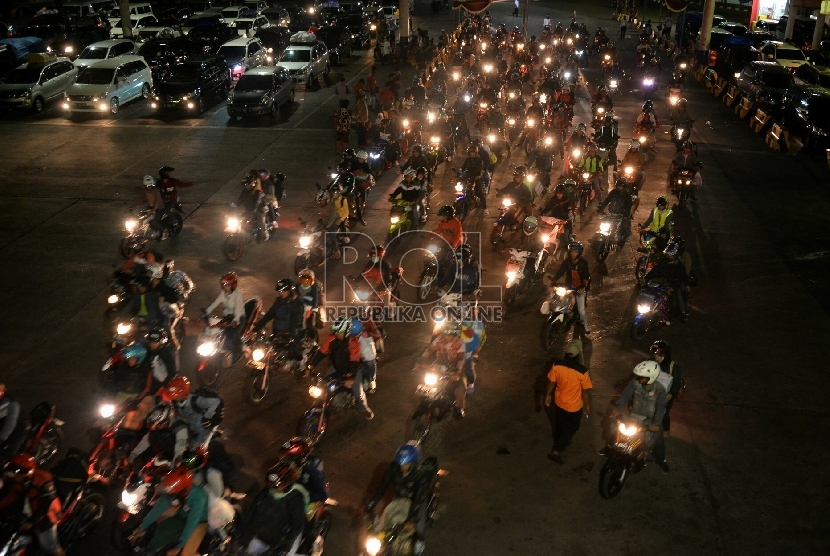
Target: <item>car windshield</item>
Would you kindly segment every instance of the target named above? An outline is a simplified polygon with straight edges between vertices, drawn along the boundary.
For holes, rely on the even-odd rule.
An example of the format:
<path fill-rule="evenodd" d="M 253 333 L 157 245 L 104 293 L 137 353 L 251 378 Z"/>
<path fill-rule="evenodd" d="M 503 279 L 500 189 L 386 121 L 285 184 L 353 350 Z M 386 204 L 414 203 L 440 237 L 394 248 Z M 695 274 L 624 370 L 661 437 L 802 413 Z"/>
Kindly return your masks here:
<path fill-rule="evenodd" d="M 232 22 L 230 26 L 237 29 L 250 29 L 253 24 L 253 20 L 246 20 L 238 19 Z"/>
<path fill-rule="evenodd" d="M 36 83 L 39 79 L 41 71 L 41 68 L 18 68 L 9 73 L 4 80 L 4 83 L 9 84 L 31 84 Z"/>
<path fill-rule="evenodd" d="M 106 48 L 101 48 L 87 47 L 81 54 L 79 57 L 81 59 L 105 59 L 107 55 L 108 49 Z"/>
<path fill-rule="evenodd" d="M 804 54 L 801 50 L 793 49 L 778 49 L 776 53 L 776 59 L 781 60 L 805 60 L 806 58 Z"/>
<path fill-rule="evenodd" d="M 49 39 L 57 36 L 61 31 L 59 27 L 53 26 L 41 26 L 37 27 L 28 27 L 19 31 L 18 35 L 21 36 L 37 37 L 43 39 Z"/>
<path fill-rule="evenodd" d="M 232 18 L 230 19 L 237 18 L 239 15 L 239 11 L 241 11 L 237 8 L 228 8 L 230 9 L 226 9 L 221 12 L 223 17 L 226 18 Z"/>
<path fill-rule="evenodd" d="M 173 67 L 166 79 L 168 81 L 194 81 L 201 75 L 201 66 L 196 64 L 181 64 Z"/>
<path fill-rule="evenodd" d="M 264 91 L 270 90 L 273 77 L 264 75 L 247 75 L 243 74 L 240 79 L 235 88 L 235 90 L 241 92 Z"/>
<path fill-rule="evenodd" d="M 103 85 L 112 83 L 115 71 L 115 68 L 94 68 L 90 67 L 81 72 L 77 79 L 76 83 L 81 84 L 86 84 Z"/>
<path fill-rule="evenodd" d="M 245 46 L 223 46 L 218 50 L 218 55 L 227 59 L 241 59 L 245 57 Z"/>
<path fill-rule="evenodd" d="M 310 50 L 304 49 L 287 49 L 283 54 L 280 61 L 289 62 L 310 62 Z"/>
<path fill-rule="evenodd" d="M 787 72 L 768 72 L 764 74 L 763 82 L 767 87 L 777 89 L 785 89 L 794 84 L 793 77 Z"/>

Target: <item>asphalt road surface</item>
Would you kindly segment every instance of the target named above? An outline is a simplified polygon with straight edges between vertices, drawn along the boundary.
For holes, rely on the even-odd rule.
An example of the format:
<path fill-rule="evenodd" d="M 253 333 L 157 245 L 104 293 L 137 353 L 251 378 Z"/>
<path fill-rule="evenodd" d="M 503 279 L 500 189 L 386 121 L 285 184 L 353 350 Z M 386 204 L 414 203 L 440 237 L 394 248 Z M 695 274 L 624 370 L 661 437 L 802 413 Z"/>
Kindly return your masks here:
<path fill-rule="evenodd" d="M 827 348 L 828 193 L 826 160 L 806 154 L 791 158 L 774 152 L 696 81 L 686 91 L 705 182 L 694 210 L 676 213 L 677 231 L 686 238 L 700 281 L 691 296 L 691 318 L 634 343 L 628 333 L 633 314 L 635 245 L 627 245 L 599 266 L 587 248 L 593 279 L 588 308 L 592 331 L 584 353 L 594 385 L 593 408 L 559 466 L 548 460 L 552 426 L 537 394 L 550 358 L 539 347 L 541 289 L 520 298 L 499 323 L 491 324 L 478 367 L 479 380 L 465 420 L 443 422 L 427 447 L 449 474 L 442 480 L 439 516 L 428 531 L 427 553 L 439 555 L 564 554 L 821 554 L 830 551 L 827 512 L 829 442 Z M 332 86 L 341 71 L 352 85 L 372 62 L 361 50 L 342 68 L 334 68 L 326 87 L 308 92 L 298 86 L 296 108 L 286 120 L 229 122 L 222 102 L 199 119 L 156 119 L 144 100 L 123 107 L 115 117 L 70 121 L 55 106 L 39 115 L 11 115 L 0 118 L 0 256 L 6 276 L 0 296 L 4 321 L 0 338 L 0 379 L 28 408 L 44 398 L 56 404 L 65 425 L 65 445 L 89 449 L 98 389 L 95 376 L 106 357 L 105 286 L 121 259 L 118 250 L 126 206 L 138 195 L 142 176 L 166 164 L 176 168 L 176 177 L 199 184 L 181 192 L 187 215 L 182 235 L 157 246 L 194 279 L 197 289 L 190 303 L 190 323 L 181 353 L 182 371 L 194 380 L 198 309 L 215 298 L 221 273 L 236 270 L 244 296 L 259 295 L 270 305 L 276 280 L 291 275 L 300 219 L 314 216 L 314 182 L 323 182 L 335 158 L 331 118 L 337 105 Z M 368 490 L 404 439 L 405 421 L 415 402 L 413 362 L 429 341 L 429 324 L 392 324 L 379 368 L 378 392 L 369 398 L 376 419 L 367 422 L 357 411 L 335 414 L 320 448 L 337 505 L 326 554 L 355 554 L 364 530 L 358 516 Z M 669 476 L 650 464 L 611 502 L 597 492 L 601 415 L 657 337 L 668 340 L 686 375 L 687 392 L 673 410 L 672 438 L 667 441 Z M 295 433 L 300 416 L 311 403 L 304 384 L 279 376 L 262 405 L 254 408 L 243 401 L 246 372 L 239 366 L 227 376 L 219 390 L 226 402 L 225 443 L 242 468 L 234 487 L 253 493 L 281 443 Z M 288 194 L 278 230 L 269 242 L 250 246 L 235 265 L 222 256 L 223 224 L 246 170 L 263 167 L 288 174 Z M 532 32 L 539 34 L 543 15 L 566 22 L 574 8 L 592 31 L 599 24 L 618 34 L 605 4 L 563 3 L 554 8 L 531 4 Z M 636 222 L 642 222 L 664 188 L 672 148 L 665 125 L 658 135 L 658 159 L 650 163 Z M 385 197 L 398 183 L 396 167 L 381 177 L 369 200 L 366 234 L 384 240 L 389 211 Z M 624 146 L 643 99 L 634 82 L 614 100 Z M 594 59 L 583 70 L 574 122 L 590 122 L 589 91 L 596 86 L 598 67 Z M 503 285 L 506 254 L 484 250 L 485 285 Z M 107 525 L 71 552 L 75 554 L 110 554 Z M 433 208 L 451 199 L 453 178 L 446 164 L 438 170 Z M 454 25 L 456 14 L 418 19 L 435 36 Z M 592 209 L 576 225 L 577 237 L 587 241 L 599 226 Z M 494 218 L 477 213 L 468 218 L 466 231 L 489 233 Z M 513 23 L 511 2 L 492 5 L 495 22 Z M 632 34 L 618 45 L 624 64 L 631 64 L 636 41 Z M 329 267 L 330 285 L 358 269 L 358 264 Z M 500 188 L 509 181 L 510 167 L 502 163 L 493 182 Z M 403 261 L 407 278 L 420 271 L 420 258 Z M 664 121 L 669 113 L 666 93 L 654 99 Z M 355 246 L 363 258 L 371 241 L 362 237 Z M 412 301 L 415 290 L 404 286 L 402 296 Z M 509 163 L 525 163 L 515 151 Z"/>

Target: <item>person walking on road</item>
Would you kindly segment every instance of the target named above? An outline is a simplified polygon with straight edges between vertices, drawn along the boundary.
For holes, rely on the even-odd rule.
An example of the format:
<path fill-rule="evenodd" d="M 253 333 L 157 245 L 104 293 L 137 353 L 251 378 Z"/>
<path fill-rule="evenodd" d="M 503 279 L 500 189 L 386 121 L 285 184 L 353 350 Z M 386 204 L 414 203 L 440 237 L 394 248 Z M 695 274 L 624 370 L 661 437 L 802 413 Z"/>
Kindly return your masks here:
<path fill-rule="evenodd" d="M 513 17 L 518 17 L 519 13 L 519 0 L 514 0 L 514 6 Z"/>
<path fill-rule="evenodd" d="M 567 343 L 564 350 L 564 359 L 554 363 L 547 376 L 548 380 L 544 405 L 549 408 L 554 401 L 554 441 L 552 449 L 547 457 L 556 463 L 563 464 L 561 453 L 570 444 L 581 423 L 583 412 L 587 418 L 590 412 L 590 391 L 593 386 L 589 376 L 588 369 L 579 362 L 579 358 L 582 348 L 581 340 L 573 340 Z"/>
<path fill-rule="evenodd" d="M 621 20 L 620 23 L 620 36 L 621 40 L 626 38 L 627 28 L 627 19 L 625 15 L 623 15 Z"/>

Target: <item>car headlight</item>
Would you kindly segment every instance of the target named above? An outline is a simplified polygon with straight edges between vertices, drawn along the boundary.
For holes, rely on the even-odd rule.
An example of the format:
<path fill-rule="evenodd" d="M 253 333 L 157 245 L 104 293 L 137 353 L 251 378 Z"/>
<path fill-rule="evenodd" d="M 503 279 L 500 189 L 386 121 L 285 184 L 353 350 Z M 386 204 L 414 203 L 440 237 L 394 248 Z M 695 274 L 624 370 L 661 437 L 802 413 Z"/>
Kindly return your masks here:
<path fill-rule="evenodd" d="M 561 298 L 565 297 L 565 296 L 568 292 L 567 288 L 563 287 L 557 287 L 555 291 L 556 295 Z"/>
<path fill-rule="evenodd" d="M 299 245 L 304 249 L 309 247 L 311 243 L 311 237 L 309 236 L 305 236 L 305 235 L 300 237 L 299 241 Z"/>
<path fill-rule="evenodd" d="M 198 346 L 197 351 L 198 354 L 203 357 L 210 357 L 218 351 L 215 343 L 211 342 L 205 342 Z"/>
<path fill-rule="evenodd" d="M 397 224 L 400 220 L 400 217 L 398 216 L 391 216 L 390 218 L 390 222 L 393 224 Z"/>
<path fill-rule="evenodd" d="M 426 373 L 424 377 L 424 384 L 428 386 L 435 386 L 438 382 L 438 375 L 434 373 Z"/>
<path fill-rule="evenodd" d="M 602 233 L 606 233 L 610 232 L 610 223 L 604 222 L 600 224 L 600 230 Z"/>
<path fill-rule="evenodd" d="M 651 308 L 651 306 L 647 304 L 638 304 L 637 309 L 639 314 L 646 314 L 650 312 Z"/>
<path fill-rule="evenodd" d="M 252 355 L 252 359 L 255 361 L 261 361 L 265 356 L 265 352 L 262 348 L 258 348 L 253 350 Z"/>
<path fill-rule="evenodd" d="M 235 217 L 228 217 L 227 222 L 226 231 L 230 233 L 235 233 L 241 230 L 241 224 L 239 219 Z"/>
<path fill-rule="evenodd" d="M 116 304 L 119 300 L 119 296 L 115 294 L 113 294 L 107 297 L 107 303 L 110 305 Z"/>
<path fill-rule="evenodd" d="M 310 386 L 308 391 L 310 396 L 314 398 L 318 398 L 322 396 L 323 392 L 323 390 L 319 387 L 315 385 L 311 385 L 313 386 Z"/>
<path fill-rule="evenodd" d="M 131 232 L 132 232 L 137 228 L 138 222 L 135 220 L 130 219 L 132 220 L 127 220 L 125 223 L 125 227 L 126 231 Z"/>
<path fill-rule="evenodd" d="M 244 67 L 241 63 L 239 63 L 233 66 L 233 71 L 237 72 L 238 71 L 243 71 Z"/>
<path fill-rule="evenodd" d="M 64 48 L 64 52 L 67 54 L 71 54 L 74 50 L 75 49 L 71 46 L 67 46 Z"/>
<path fill-rule="evenodd" d="M 103 404 L 99 406 L 99 415 L 104 418 L 109 418 L 113 416 L 117 407 L 113 404 Z"/>
<path fill-rule="evenodd" d="M 624 423 L 620 423 L 618 428 L 621 433 L 626 436 L 631 436 L 637 433 L 639 429 L 636 425 L 632 425 L 628 426 Z"/>
<path fill-rule="evenodd" d="M 116 327 L 116 331 L 118 335 L 125 335 L 129 333 L 132 327 L 131 324 L 127 323 L 118 323 Z"/>
<path fill-rule="evenodd" d="M 367 538 L 365 546 L 366 550 L 368 556 L 376 556 L 379 552 L 381 548 L 382 544 L 380 539 L 374 536 L 370 536 L 372 537 Z"/>

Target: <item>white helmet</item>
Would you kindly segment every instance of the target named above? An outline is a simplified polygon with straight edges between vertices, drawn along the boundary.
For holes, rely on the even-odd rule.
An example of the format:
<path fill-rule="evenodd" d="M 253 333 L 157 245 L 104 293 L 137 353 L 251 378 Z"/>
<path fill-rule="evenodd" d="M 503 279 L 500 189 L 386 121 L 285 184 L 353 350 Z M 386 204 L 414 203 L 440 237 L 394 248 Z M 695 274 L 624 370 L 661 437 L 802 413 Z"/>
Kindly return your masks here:
<path fill-rule="evenodd" d="M 659 375 L 661 369 L 660 364 L 653 360 L 648 360 L 640 363 L 634 368 L 633 372 L 636 376 L 641 377 L 648 378 L 647 384 L 653 384 Z"/>
<path fill-rule="evenodd" d="M 366 151 L 362 150 L 356 153 L 356 159 L 360 161 L 366 161 L 368 158 L 368 154 Z"/>
<path fill-rule="evenodd" d="M 143 185 L 145 188 L 149 188 L 154 186 L 155 184 L 155 180 L 153 176 L 149 175 L 145 175 L 143 178 Z"/>
<path fill-rule="evenodd" d="M 630 142 L 629 147 L 630 150 L 639 150 L 640 146 L 640 142 L 634 139 Z"/>
<path fill-rule="evenodd" d="M 161 279 L 163 275 L 164 270 L 161 264 L 155 263 L 151 263 L 146 266 L 147 273 L 151 279 Z"/>

